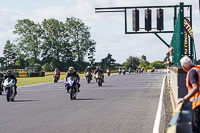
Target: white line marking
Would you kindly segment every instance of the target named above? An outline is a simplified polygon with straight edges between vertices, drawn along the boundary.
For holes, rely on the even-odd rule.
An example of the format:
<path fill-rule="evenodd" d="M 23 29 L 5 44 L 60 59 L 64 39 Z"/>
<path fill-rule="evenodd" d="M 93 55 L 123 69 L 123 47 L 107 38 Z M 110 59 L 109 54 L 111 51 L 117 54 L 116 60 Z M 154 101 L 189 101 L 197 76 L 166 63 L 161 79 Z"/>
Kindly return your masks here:
<path fill-rule="evenodd" d="M 161 91 L 160 96 L 158 107 L 156 115 L 156 118 L 154 124 L 153 133 L 159 133 L 160 120 L 161 116 L 162 107 L 163 93 L 165 85 L 165 80 L 167 76 L 166 74 L 165 77 L 163 79 L 162 87 Z"/>

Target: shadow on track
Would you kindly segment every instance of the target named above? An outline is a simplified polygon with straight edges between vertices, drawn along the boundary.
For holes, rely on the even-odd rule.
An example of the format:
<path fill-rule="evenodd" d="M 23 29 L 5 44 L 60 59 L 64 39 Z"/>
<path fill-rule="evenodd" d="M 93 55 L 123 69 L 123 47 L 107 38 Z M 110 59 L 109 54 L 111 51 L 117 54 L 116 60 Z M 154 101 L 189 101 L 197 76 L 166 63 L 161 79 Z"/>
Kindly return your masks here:
<path fill-rule="evenodd" d="M 30 102 L 37 101 L 41 101 L 39 100 L 16 100 L 13 102 Z"/>
<path fill-rule="evenodd" d="M 104 100 L 102 99 L 90 98 L 80 98 L 75 100 L 84 100 L 82 101 L 87 100 Z"/>

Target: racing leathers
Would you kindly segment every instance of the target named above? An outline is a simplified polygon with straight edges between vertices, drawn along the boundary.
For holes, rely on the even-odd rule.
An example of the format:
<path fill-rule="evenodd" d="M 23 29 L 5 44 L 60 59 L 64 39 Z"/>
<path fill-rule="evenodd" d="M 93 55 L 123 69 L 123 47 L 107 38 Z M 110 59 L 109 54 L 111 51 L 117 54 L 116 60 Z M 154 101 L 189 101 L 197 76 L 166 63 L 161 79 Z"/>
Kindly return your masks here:
<path fill-rule="evenodd" d="M 96 73 L 100 72 L 102 75 L 103 83 L 104 81 L 104 73 L 102 69 L 96 69 L 94 72 L 94 77 L 96 80 L 97 82 L 97 79 L 95 77 Z"/>
<path fill-rule="evenodd" d="M 92 73 L 92 69 L 91 68 L 87 68 L 85 71 L 85 73 L 90 72 Z"/>
<path fill-rule="evenodd" d="M 91 68 L 87 68 L 85 71 L 85 76 L 86 78 L 87 72 L 90 72 L 91 73 L 90 77 L 92 80 L 92 69 Z"/>

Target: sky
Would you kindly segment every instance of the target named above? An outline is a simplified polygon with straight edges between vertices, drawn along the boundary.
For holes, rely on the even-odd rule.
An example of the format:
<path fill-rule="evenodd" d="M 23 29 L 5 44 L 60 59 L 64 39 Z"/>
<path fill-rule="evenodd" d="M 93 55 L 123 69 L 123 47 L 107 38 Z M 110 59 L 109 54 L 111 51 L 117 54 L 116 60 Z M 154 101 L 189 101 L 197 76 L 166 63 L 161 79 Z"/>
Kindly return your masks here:
<path fill-rule="evenodd" d="M 200 23 L 199 4 L 199 0 L 0 0 L 0 57 L 4 56 L 3 55 L 3 50 L 7 40 L 13 42 L 17 39 L 17 35 L 13 34 L 14 28 L 17 20 L 25 19 L 29 19 L 37 23 L 41 23 L 44 19 L 48 19 L 53 18 L 65 22 L 66 18 L 73 17 L 80 19 L 84 22 L 86 26 L 90 27 L 91 39 L 96 40 L 96 49 L 95 58 L 98 63 L 101 59 L 106 57 L 108 53 L 112 54 L 117 63 L 121 63 L 125 62 L 128 57 L 131 56 L 141 57 L 142 55 L 146 56 L 149 62 L 159 61 L 163 61 L 168 50 L 167 46 L 162 42 L 153 34 L 125 34 L 124 13 L 95 13 L 95 8 L 108 7 L 124 7 L 147 6 L 179 5 L 180 2 L 184 2 L 185 5 L 192 5 L 192 11 L 193 13 L 192 20 L 194 36 L 197 54 L 197 59 L 200 59 Z M 164 30 L 173 30 L 173 9 L 164 9 Z M 127 11 L 128 31 L 132 31 L 132 26 L 131 22 L 132 18 L 131 9 Z M 172 33 L 165 34 L 161 33 L 159 34 L 169 45 L 172 37 Z M 140 27 L 144 29 L 144 9 L 140 9 Z M 152 11 L 152 27 L 156 29 L 156 14 L 154 8 Z M 185 16 L 189 16 L 188 14 L 188 10 L 186 7 L 185 12 Z M 88 61 L 87 56 L 84 60 Z"/>

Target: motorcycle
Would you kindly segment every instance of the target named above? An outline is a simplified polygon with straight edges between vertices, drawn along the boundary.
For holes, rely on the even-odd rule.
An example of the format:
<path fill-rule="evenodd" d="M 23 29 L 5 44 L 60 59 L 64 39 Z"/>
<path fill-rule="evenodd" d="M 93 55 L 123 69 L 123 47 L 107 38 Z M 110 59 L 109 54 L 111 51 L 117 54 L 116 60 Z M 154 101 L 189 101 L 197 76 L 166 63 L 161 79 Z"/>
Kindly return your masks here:
<path fill-rule="evenodd" d="M 123 75 L 127 74 L 126 73 L 125 69 L 121 70 L 123 71 Z"/>
<path fill-rule="evenodd" d="M 54 76 L 54 83 L 57 83 L 59 79 L 59 78 L 58 74 L 55 74 L 55 72 L 53 78 Z"/>
<path fill-rule="evenodd" d="M 92 79 L 92 73 L 88 71 L 87 72 L 85 75 L 87 83 L 91 83 L 90 82 Z"/>
<path fill-rule="evenodd" d="M 14 101 L 15 95 L 15 84 L 13 80 L 14 79 L 8 78 L 4 80 L 3 87 L 5 91 L 5 95 L 7 100 L 7 102 L 12 101 Z"/>
<path fill-rule="evenodd" d="M 99 72 L 95 75 L 96 79 L 96 80 L 98 84 L 98 86 L 102 86 L 103 78 L 101 73 Z"/>
<path fill-rule="evenodd" d="M 111 70 L 107 69 L 107 75 L 110 76 L 110 71 Z"/>
<path fill-rule="evenodd" d="M 76 78 L 74 77 L 68 77 L 67 80 L 66 85 L 66 89 L 70 90 L 69 91 L 70 99 L 72 100 L 76 99 L 77 93 L 78 95 L 78 90 L 76 89 L 77 83 Z"/>
<path fill-rule="evenodd" d="M 120 69 L 118 70 L 119 74 L 121 74 L 121 70 Z"/>
<path fill-rule="evenodd" d="M 131 69 L 129 69 L 129 75 L 131 73 Z"/>

